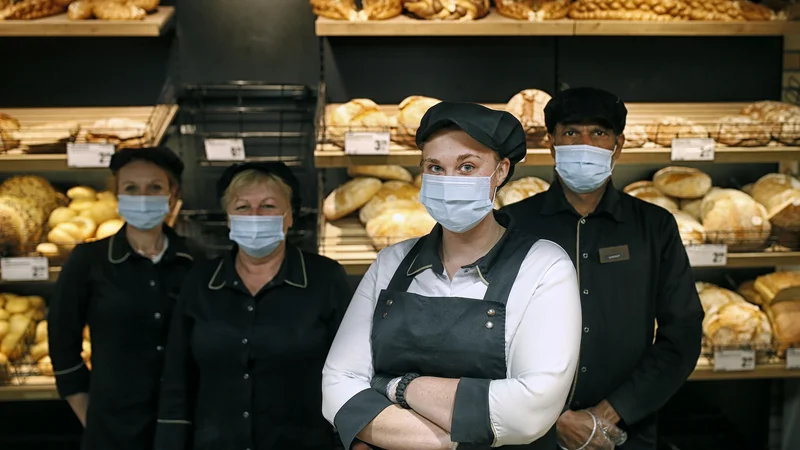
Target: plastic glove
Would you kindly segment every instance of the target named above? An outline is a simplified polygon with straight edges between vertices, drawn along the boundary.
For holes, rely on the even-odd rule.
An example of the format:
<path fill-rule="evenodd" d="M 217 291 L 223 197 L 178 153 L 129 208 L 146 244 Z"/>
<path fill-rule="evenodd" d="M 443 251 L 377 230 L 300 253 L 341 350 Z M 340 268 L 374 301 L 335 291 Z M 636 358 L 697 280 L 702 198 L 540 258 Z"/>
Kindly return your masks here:
<path fill-rule="evenodd" d="M 621 429 L 617 426 L 606 422 L 601 419 L 598 419 L 598 425 L 602 430 L 606 437 L 613 443 L 616 448 L 624 444 L 627 440 L 627 433 Z"/>
<path fill-rule="evenodd" d="M 557 427 L 558 443 L 561 449 L 568 450 L 614 450 L 615 444 L 603 430 L 603 427 L 608 427 L 611 432 L 615 434 L 619 428 L 615 426 L 606 424 L 598 420 L 595 429 L 595 419 L 590 411 L 584 410 L 579 411 L 567 411 L 561 416 L 557 422 Z M 617 429 L 612 431 L 611 427 Z"/>

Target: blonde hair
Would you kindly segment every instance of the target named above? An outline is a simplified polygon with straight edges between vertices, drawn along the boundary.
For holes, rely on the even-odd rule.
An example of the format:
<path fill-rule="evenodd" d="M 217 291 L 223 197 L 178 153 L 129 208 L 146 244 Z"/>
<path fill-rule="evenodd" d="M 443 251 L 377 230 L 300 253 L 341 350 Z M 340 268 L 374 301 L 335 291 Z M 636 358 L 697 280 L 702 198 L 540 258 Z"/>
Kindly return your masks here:
<path fill-rule="evenodd" d="M 291 201 L 293 193 L 291 187 L 281 178 L 276 175 L 253 169 L 247 169 L 235 175 L 227 187 L 221 200 L 221 205 L 225 211 L 230 204 L 234 202 L 239 192 L 245 189 L 262 184 L 270 184 L 278 187 L 281 192 L 286 196 L 287 203 L 291 206 Z"/>

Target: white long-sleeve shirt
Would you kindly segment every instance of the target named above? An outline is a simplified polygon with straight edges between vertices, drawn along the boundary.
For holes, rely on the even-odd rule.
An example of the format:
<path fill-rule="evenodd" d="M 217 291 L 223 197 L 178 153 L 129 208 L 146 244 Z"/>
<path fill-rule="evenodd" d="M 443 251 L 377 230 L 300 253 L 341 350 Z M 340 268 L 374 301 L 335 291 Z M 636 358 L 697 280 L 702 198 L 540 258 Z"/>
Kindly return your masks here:
<path fill-rule="evenodd" d="M 566 403 L 578 361 L 581 335 L 581 308 L 576 273 L 569 257 L 561 247 L 551 241 L 539 240 L 530 249 L 518 273 L 506 305 L 506 325 L 505 330 L 507 378 L 491 381 L 489 389 L 489 417 L 495 436 L 494 446 L 527 444 L 543 436 L 554 424 Z M 332 424 L 338 412 L 352 397 L 369 388 L 374 372 L 372 360 L 371 335 L 373 315 L 380 292 L 387 287 L 400 263 L 417 241 L 409 240 L 382 250 L 364 276 L 346 313 L 330 350 L 323 372 L 323 414 Z M 476 267 L 459 269 L 451 281 L 446 274 L 435 273 L 430 268 L 416 274 L 407 292 L 430 297 L 458 297 L 482 299 L 487 289 Z"/>

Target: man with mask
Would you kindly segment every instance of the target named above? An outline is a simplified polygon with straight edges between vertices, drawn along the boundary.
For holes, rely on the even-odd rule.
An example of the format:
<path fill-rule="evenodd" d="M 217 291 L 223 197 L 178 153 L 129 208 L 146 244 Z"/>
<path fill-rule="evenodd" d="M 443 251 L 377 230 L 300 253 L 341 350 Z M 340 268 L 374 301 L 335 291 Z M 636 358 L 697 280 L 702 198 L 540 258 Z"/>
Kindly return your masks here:
<path fill-rule="evenodd" d="M 690 265 L 673 216 L 668 211 L 617 191 L 611 180 L 612 170 L 622 151 L 627 110 L 621 100 L 611 93 L 591 88 L 576 88 L 560 92 L 545 106 L 545 121 L 556 166 L 555 180 L 548 191 L 505 208 L 520 223 L 527 224 L 537 237 L 554 241 L 568 251 L 577 271 L 582 303 L 583 335 L 574 393 L 557 424 L 559 445 L 566 450 L 609 448 L 609 444 L 599 445 L 593 436 L 598 430 L 615 424 L 628 433 L 628 440 L 620 448 L 627 450 L 656 450 L 656 413 L 681 386 L 694 369 L 700 352 L 703 312 L 695 287 Z"/>

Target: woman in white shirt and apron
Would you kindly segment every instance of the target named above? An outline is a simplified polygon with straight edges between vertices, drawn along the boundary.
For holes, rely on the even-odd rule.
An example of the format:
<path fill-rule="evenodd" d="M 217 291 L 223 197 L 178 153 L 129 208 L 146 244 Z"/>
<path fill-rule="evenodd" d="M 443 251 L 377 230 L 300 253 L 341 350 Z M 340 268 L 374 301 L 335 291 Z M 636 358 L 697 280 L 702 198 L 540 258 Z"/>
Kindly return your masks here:
<path fill-rule="evenodd" d="M 419 199 L 438 223 L 428 236 L 406 241 L 383 250 L 366 273 L 346 313 L 323 369 L 323 414 L 337 429 L 345 448 L 376 448 L 396 450 L 517 448 L 551 450 L 557 448 L 554 424 L 566 404 L 578 360 L 581 331 L 581 313 L 577 279 L 570 257 L 557 244 L 528 235 L 506 215 L 492 210 L 495 194 L 512 176 L 515 164 L 526 155 L 526 136 L 519 121 L 508 113 L 466 103 L 441 102 L 424 115 L 415 139 L 422 152 L 423 182 Z"/>

